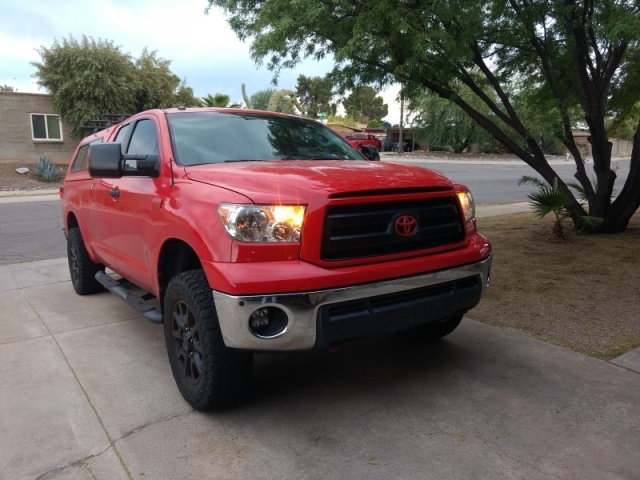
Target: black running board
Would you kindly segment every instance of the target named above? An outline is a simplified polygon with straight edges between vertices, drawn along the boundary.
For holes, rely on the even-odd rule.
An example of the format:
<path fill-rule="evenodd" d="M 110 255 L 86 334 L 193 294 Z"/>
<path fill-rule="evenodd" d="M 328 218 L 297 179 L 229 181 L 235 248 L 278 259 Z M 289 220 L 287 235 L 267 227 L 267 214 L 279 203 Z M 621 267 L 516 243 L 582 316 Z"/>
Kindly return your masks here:
<path fill-rule="evenodd" d="M 99 271 L 94 278 L 108 290 L 126 302 L 144 316 L 145 318 L 153 323 L 159 324 L 163 323 L 162 315 L 160 311 L 144 299 L 125 288 L 116 280 L 103 271 Z"/>

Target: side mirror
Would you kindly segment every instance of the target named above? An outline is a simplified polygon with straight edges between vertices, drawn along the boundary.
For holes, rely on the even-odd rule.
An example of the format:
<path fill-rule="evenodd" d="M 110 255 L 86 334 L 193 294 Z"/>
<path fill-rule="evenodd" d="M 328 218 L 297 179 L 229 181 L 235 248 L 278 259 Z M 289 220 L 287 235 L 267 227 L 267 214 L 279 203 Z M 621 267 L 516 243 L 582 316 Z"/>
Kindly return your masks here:
<path fill-rule="evenodd" d="M 380 161 L 380 156 L 379 152 L 376 147 L 369 145 L 361 145 L 360 150 L 364 157 L 368 159 L 369 160 L 376 161 Z"/>
<path fill-rule="evenodd" d="M 89 159 L 89 173 L 91 177 L 108 178 L 119 178 L 123 175 L 120 164 L 121 158 L 121 145 L 118 143 L 97 143 L 90 146 Z"/>
<path fill-rule="evenodd" d="M 110 143 L 91 144 L 89 158 L 89 173 L 92 177 L 105 178 L 119 178 L 123 176 L 144 176 L 155 177 L 159 176 L 160 170 L 159 154 L 121 154 L 121 144 L 109 142 Z"/>

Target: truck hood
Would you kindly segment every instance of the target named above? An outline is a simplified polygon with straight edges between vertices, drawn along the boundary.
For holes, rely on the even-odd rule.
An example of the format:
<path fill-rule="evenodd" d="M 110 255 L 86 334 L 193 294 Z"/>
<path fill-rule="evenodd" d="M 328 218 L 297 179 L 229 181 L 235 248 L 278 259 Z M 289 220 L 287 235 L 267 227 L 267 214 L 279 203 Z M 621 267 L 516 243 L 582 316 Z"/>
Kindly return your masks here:
<path fill-rule="evenodd" d="M 192 180 L 209 184 L 234 191 L 247 197 L 255 203 L 307 203 L 317 194 L 328 196 L 339 193 L 355 193 L 359 192 L 421 187 L 452 188 L 452 183 L 444 176 L 434 171 L 418 167 L 370 161 L 342 161 L 338 160 L 322 161 L 286 161 L 240 162 L 192 166 L 185 167 L 185 175 Z"/>

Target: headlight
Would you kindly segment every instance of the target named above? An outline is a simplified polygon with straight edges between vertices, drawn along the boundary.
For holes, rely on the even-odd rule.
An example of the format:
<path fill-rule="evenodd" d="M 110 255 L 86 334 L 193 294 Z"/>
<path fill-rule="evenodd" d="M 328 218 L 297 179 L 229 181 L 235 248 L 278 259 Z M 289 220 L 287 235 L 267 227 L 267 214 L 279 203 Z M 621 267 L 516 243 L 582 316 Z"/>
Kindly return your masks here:
<path fill-rule="evenodd" d="M 284 206 L 220 204 L 219 214 L 226 231 L 235 239 L 247 242 L 300 242 L 302 225 L 305 211 L 305 206 Z"/>
<path fill-rule="evenodd" d="M 466 222 L 473 220 L 475 216 L 475 203 L 471 194 L 469 190 L 464 190 L 457 194 L 463 211 L 464 217 Z"/>

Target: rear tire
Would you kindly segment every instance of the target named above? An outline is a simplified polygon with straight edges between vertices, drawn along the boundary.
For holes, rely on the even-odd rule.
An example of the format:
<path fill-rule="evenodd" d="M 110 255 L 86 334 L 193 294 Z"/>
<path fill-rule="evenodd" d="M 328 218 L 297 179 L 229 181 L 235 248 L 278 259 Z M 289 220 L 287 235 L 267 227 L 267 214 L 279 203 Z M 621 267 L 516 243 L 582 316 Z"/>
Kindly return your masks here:
<path fill-rule="evenodd" d="M 89 256 L 80 231 L 79 227 L 73 227 L 69 229 L 67 239 L 67 250 L 69 267 L 72 284 L 76 292 L 80 295 L 85 295 L 99 292 L 105 289 L 95 278 L 96 273 L 100 271 L 104 271 L 105 265 L 94 263 Z"/>
<path fill-rule="evenodd" d="M 193 270 L 178 274 L 169 281 L 164 300 L 164 330 L 166 347 L 173 375 L 179 390 L 185 399 L 194 409 L 203 411 L 232 405 L 248 393 L 250 387 L 253 367 L 253 353 L 226 348 L 223 340 L 210 286 L 202 270 Z"/>

